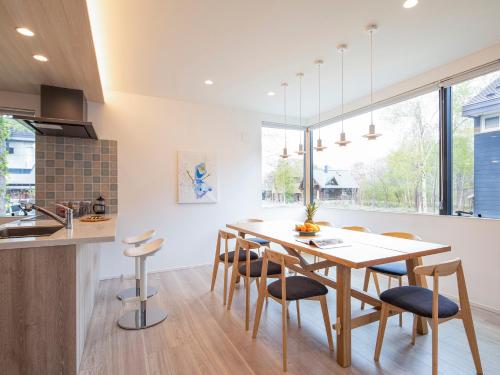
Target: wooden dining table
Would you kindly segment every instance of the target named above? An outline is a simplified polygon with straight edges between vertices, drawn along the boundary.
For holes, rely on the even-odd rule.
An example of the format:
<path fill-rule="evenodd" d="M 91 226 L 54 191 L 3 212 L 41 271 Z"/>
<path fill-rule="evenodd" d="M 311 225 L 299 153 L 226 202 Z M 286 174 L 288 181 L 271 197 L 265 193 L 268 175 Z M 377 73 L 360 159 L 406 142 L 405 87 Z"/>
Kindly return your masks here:
<path fill-rule="evenodd" d="M 228 228 L 236 230 L 241 237 L 248 235 L 257 237 L 282 246 L 289 254 L 298 258 L 301 264 L 288 267 L 293 271 L 318 281 L 329 287 L 336 289 L 336 319 L 333 325 L 337 339 L 337 363 L 343 367 L 349 367 L 351 363 L 351 330 L 371 323 L 380 319 L 381 300 L 377 296 L 352 286 L 351 281 L 351 270 L 398 261 L 405 261 L 408 271 L 408 280 L 410 285 L 427 287 L 425 277 L 416 275 L 412 270 L 417 266 L 422 264 L 422 257 L 435 254 L 451 251 L 451 247 L 447 245 L 390 237 L 372 233 L 359 232 L 323 226 L 317 236 L 309 238 L 340 238 L 346 246 L 329 249 L 321 249 L 315 246 L 299 242 L 298 233 L 294 231 L 296 222 L 287 220 L 277 221 L 248 222 L 231 224 L 227 224 Z M 373 307 L 355 312 L 351 312 L 351 298 L 355 298 Z M 336 270 L 336 278 L 319 275 L 318 270 L 334 266 Z M 424 320 L 420 317 L 417 324 L 417 332 L 422 335 L 427 334 L 427 326 Z M 305 259 L 304 254 L 315 256 L 319 261 L 312 263 Z"/>

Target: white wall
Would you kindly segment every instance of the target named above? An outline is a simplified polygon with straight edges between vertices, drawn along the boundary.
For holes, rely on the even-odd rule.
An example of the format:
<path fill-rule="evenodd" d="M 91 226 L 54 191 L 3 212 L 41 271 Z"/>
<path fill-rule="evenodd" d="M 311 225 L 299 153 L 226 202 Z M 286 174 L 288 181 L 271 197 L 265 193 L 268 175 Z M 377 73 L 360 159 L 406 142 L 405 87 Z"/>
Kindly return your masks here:
<path fill-rule="evenodd" d="M 159 236 L 166 238 L 166 245 L 162 251 L 150 260 L 150 270 L 160 270 L 209 263 L 213 260 L 217 230 L 227 223 L 250 217 L 291 217 L 302 210 L 264 210 L 260 204 L 260 125 L 264 115 L 221 107 L 208 106 L 157 98 L 114 92 L 106 92 L 106 105 L 92 103 L 89 108 L 89 118 L 93 123 L 100 138 L 118 140 L 118 168 L 119 218 L 117 238 L 120 239 L 154 227 Z M 181 205 L 176 203 L 177 187 L 176 167 L 178 150 L 216 151 L 218 155 L 219 202 L 215 204 L 205 204 Z M 133 261 L 122 256 L 124 245 L 117 243 L 103 246 L 100 276 L 104 278 L 133 273 Z"/>
<path fill-rule="evenodd" d="M 338 226 L 360 225 L 370 228 L 373 232 L 380 233 L 390 231 L 400 231 L 409 232 L 419 235 L 423 240 L 451 245 L 452 251 L 448 253 L 427 257 L 423 260 L 425 264 L 451 259 L 458 257 L 462 259 L 470 298 L 473 303 L 492 310 L 500 311 L 500 220 L 449 216 L 389 213 L 355 210 L 321 208 L 317 214 L 318 220 L 327 220 Z M 441 284 L 443 292 L 453 296 L 457 296 L 455 278 L 445 278 Z"/>
<path fill-rule="evenodd" d="M 373 93 L 373 102 L 377 103 L 427 85 L 444 80 L 450 77 L 476 68 L 492 62 L 500 60 L 500 42 L 490 47 L 481 50 L 431 70 L 398 83 L 384 88 Z M 366 106 L 370 105 L 370 97 L 369 95 L 344 105 L 344 114 Z M 321 117 L 327 119 L 340 115 L 341 111 L 340 106 L 336 109 L 323 113 Z M 317 115 L 307 119 L 307 124 L 316 124 Z M 375 75 L 374 80 L 377 80 Z"/>

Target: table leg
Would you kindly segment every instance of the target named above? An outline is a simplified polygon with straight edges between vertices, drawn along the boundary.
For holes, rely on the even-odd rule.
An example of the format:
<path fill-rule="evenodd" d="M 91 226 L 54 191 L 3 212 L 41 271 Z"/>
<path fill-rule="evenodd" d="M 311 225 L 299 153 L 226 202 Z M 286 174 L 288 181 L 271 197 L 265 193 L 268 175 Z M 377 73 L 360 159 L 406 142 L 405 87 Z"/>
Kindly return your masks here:
<path fill-rule="evenodd" d="M 422 287 L 427 288 L 427 284 L 425 276 L 419 275 L 414 274 L 414 268 L 417 266 L 422 265 L 422 260 L 419 256 L 418 258 L 413 258 L 406 261 L 407 270 L 408 274 L 408 279 L 409 285 L 419 286 Z M 425 319 L 421 317 L 417 317 L 417 332 L 421 335 L 426 335 L 428 332 L 428 327 Z"/>
<path fill-rule="evenodd" d="M 340 324 L 340 330 L 337 330 L 337 361 L 340 366 L 345 367 L 349 367 L 351 364 L 351 269 L 342 265 L 337 265 L 336 270 L 337 275 L 336 306 L 337 324 Z"/>

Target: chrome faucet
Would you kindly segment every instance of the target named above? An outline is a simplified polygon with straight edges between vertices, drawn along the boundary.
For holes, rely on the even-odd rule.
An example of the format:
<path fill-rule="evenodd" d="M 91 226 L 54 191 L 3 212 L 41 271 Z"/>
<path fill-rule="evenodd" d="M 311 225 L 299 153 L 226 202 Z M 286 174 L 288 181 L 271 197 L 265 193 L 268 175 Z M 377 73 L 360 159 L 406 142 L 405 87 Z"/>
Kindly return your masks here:
<path fill-rule="evenodd" d="M 73 229 L 73 209 L 66 206 L 59 204 L 55 205 L 64 209 L 65 213 L 65 219 L 54 213 L 46 209 L 35 204 L 26 204 L 22 211 L 28 212 L 34 209 L 38 211 L 42 212 L 48 216 L 49 216 L 63 225 L 67 229 Z"/>

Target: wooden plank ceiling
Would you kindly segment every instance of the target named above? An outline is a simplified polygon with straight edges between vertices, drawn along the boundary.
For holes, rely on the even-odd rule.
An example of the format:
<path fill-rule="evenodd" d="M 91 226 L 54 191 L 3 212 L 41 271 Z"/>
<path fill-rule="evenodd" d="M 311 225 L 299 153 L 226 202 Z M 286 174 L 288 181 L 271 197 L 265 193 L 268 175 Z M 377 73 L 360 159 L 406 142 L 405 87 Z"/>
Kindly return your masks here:
<path fill-rule="evenodd" d="M 91 101 L 102 102 L 104 101 L 90 25 L 89 17 L 85 0 L 1 0 L 0 8 L 0 90 L 34 94 L 39 94 L 41 84 L 84 90 L 87 99 Z M 27 27 L 35 33 L 35 37 L 26 37 L 16 32 L 16 27 Z M 34 54 L 42 54 L 48 58 L 49 62 L 40 62 L 33 59 Z"/>

